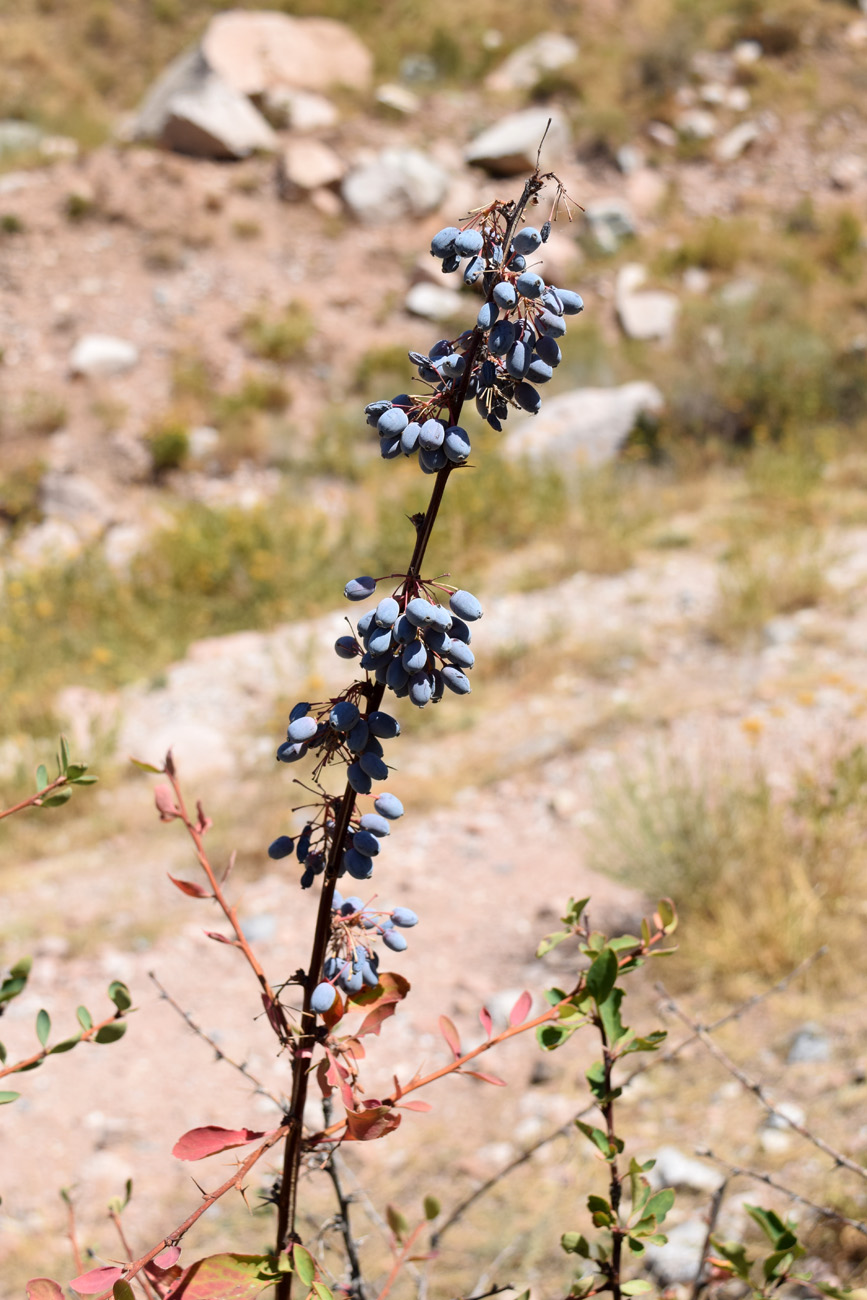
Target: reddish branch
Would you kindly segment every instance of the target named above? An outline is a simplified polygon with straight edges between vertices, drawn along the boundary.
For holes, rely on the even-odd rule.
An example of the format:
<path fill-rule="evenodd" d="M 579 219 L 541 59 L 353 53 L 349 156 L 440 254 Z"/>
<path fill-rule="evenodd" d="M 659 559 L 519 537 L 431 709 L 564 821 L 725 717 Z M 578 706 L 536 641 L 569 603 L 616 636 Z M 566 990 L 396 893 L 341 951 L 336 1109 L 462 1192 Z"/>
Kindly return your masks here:
<path fill-rule="evenodd" d="M 32 1068 L 51 1054 L 54 1049 L 46 1046 L 42 1048 L 30 1057 L 0 1068 L 0 1079 L 6 1076 Z M 91 1040 L 105 1027 L 123 1018 L 126 1013 L 119 1010 L 95 1024 L 90 1029 L 82 1030 L 78 1041 L 83 1042 Z"/>
<path fill-rule="evenodd" d="M 69 778 L 65 774 L 59 776 L 39 791 L 15 805 L 0 811 L 0 820 L 19 812 L 29 807 L 41 806 L 44 799 L 58 789 L 69 784 Z"/>

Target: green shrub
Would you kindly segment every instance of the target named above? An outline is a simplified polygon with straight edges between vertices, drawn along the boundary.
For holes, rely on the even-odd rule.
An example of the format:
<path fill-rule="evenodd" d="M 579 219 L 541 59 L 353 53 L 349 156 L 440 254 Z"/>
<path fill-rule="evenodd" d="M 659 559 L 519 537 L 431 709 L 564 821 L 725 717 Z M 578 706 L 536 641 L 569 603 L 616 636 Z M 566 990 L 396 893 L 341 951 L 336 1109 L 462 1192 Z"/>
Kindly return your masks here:
<path fill-rule="evenodd" d="M 152 469 L 155 476 L 159 476 L 171 470 L 181 468 L 189 456 L 189 434 L 187 428 L 179 423 L 168 423 L 150 431 L 147 442 L 151 458 Z"/>

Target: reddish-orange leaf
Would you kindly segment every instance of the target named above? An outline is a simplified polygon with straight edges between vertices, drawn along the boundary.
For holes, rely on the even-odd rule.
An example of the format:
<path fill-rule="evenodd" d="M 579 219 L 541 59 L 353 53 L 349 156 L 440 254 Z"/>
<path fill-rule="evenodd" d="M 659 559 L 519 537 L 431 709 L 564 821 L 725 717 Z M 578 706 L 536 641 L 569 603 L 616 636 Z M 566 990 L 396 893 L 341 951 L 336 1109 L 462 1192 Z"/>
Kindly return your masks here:
<path fill-rule="evenodd" d="M 346 1119 L 347 1125 L 347 1137 L 351 1140 L 364 1141 L 375 1140 L 384 1136 L 398 1127 L 401 1121 L 401 1115 L 375 1102 L 364 1102 L 366 1109 L 359 1112 L 347 1109 Z"/>
<path fill-rule="evenodd" d="M 207 898 L 212 897 L 212 894 L 202 886 L 194 882 L 185 881 L 174 877 L 169 873 L 167 873 L 169 878 L 172 882 L 180 891 L 189 896 L 199 898 Z"/>
<path fill-rule="evenodd" d="M 386 1020 L 395 1014 L 398 1005 L 396 1001 L 381 1003 L 368 1013 L 357 1031 L 358 1036 L 369 1034 L 379 1035 L 382 1026 Z"/>
<path fill-rule="evenodd" d="M 218 942 L 231 945 L 235 943 L 234 940 L 218 932 L 213 932 L 205 931 L 206 937 Z"/>
<path fill-rule="evenodd" d="M 178 1140 L 173 1148 L 172 1154 L 182 1160 L 193 1161 L 261 1139 L 272 1131 L 254 1131 L 246 1129 L 231 1130 L 216 1126 L 204 1126 L 188 1131 Z"/>
<path fill-rule="evenodd" d="M 402 1102 L 400 1104 L 402 1109 L 420 1112 L 428 1112 L 432 1110 L 431 1104 L 422 1100 L 412 1100 L 414 1101 Z"/>
<path fill-rule="evenodd" d="M 166 784 L 160 784 L 155 787 L 154 794 L 155 804 L 161 820 L 169 821 L 181 814 L 175 802 L 174 793 L 171 786 Z"/>
<path fill-rule="evenodd" d="M 492 1035 L 493 1027 L 492 1018 L 487 1009 L 483 1007 L 479 1013 L 479 1019 L 486 1035 L 489 1040 Z"/>
<path fill-rule="evenodd" d="M 459 1035 L 457 1030 L 452 1021 L 445 1015 L 439 1016 L 439 1025 L 444 1038 L 456 1059 L 462 1055 Z"/>
<path fill-rule="evenodd" d="M 213 1256 L 197 1261 L 184 1271 L 183 1277 L 177 1281 L 167 1294 L 165 1300 L 251 1300 L 262 1292 L 269 1284 L 267 1278 L 271 1271 L 266 1256 L 248 1256 L 228 1253 Z"/>
<path fill-rule="evenodd" d="M 97 1295 L 111 1288 L 115 1282 L 122 1278 L 124 1270 L 120 1267 L 104 1266 L 89 1271 L 72 1280 L 69 1284 L 72 1289 L 83 1295 Z"/>
<path fill-rule="evenodd" d="M 526 1018 L 532 1006 L 532 995 L 525 990 L 518 998 L 511 1011 L 509 1017 L 509 1022 L 510 1026 L 514 1027 L 521 1024 Z"/>
<path fill-rule="evenodd" d="M 493 1075 L 476 1071 L 464 1069 L 460 1071 L 461 1074 L 478 1079 L 481 1081 L 497 1086 L 507 1086 L 506 1082 L 498 1077 Z"/>
<path fill-rule="evenodd" d="M 181 1248 L 177 1246 L 173 1246 L 168 1248 L 155 1257 L 152 1262 L 159 1269 L 166 1270 L 174 1266 L 181 1255 Z"/>
<path fill-rule="evenodd" d="M 46 1278 L 38 1278 L 29 1280 L 25 1287 L 28 1300 L 64 1300 L 64 1294 L 58 1283 Z"/>

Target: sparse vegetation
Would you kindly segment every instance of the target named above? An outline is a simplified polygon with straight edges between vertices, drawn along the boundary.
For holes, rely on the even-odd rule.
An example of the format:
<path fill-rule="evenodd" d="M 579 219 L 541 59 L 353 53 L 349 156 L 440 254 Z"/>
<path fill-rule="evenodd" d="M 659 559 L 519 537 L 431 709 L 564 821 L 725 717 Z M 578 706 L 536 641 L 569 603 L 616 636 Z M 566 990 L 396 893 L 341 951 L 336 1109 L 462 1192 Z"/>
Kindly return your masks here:
<path fill-rule="evenodd" d="M 282 311 L 275 312 L 266 306 L 247 314 L 242 325 L 241 336 L 245 346 L 252 355 L 273 362 L 287 363 L 296 362 L 303 358 L 315 332 L 315 323 L 311 312 L 307 305 L 297 300 L 291 300 Z"/>

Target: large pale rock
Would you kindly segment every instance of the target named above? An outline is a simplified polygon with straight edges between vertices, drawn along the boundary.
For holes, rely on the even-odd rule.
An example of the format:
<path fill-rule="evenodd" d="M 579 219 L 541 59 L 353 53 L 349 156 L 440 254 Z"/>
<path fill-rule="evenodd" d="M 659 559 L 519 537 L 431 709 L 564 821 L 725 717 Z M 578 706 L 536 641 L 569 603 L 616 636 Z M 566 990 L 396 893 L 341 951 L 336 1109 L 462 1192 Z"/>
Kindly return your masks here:
<path fill-rule="evenodd" d="M 614 459 L 634 427 L 640 415 L 657 413 L 663 406 L 663 394 L 653 385 L 642 380 L 613 388 L 595 388 L 577 389 L 543 401 L 541 414 L 518 420 L 508 432 L 503 447 L 509 457 L 551 458 L 558 461 L 573 460 L 586 467 L 598 466 Z"/>
<path fill-rule="evenodd" d="M 641 290 L 647 274 L 639 264 L 631 263 L 621 268 L 617 277 L 615 296 L 616 309 L 621 328 L 628 337 L 641 340 L 668 339 L 672 335 L 679 311 L 679 301 L 676 295 L 668 291 Z"/>
<path fill-rule="evenodd" d="M 274 126 L 300 132 L 313 131 L 334 126 L 339 120 L 339 111 L 332 101 L 318 93 L 284 87 L 277 87 L 266 91 L 261 98 L 260 105 L 265 115 Z"/>
<path fill-rule="evenodd" d="M 665 1187 L 684 1188 L 690 1190 L 708 1193 L 714 1193 L 725 1179 L 724 1174 L 718 1169 L 680 1151 L 677 1147 L 666 1145 L 654 1152 L 656 1164 L 650 1172 L 650 1183 L 656 1190 Z"/>
<path fill-rule="evenodd" d="M 419 217 L 437 209 L 447 194 L 450 182 L 449 174 L 427 155 L 415 149 L 386 149 L 370 161 L 355 168 L 345 177 L 342 187 L 343 198 L 353 215 L 366 224 L 377 224 L 398 220 L 406 216 Z"/>
<path fill-rule="evenodd" d="M 427 282 L 419 282 L 411 287 L 406 296 L 405 307 L 410 314 L 426 319 L 443 322 L 456 319 L 466 302 L 458 292 L 446 286 Z"/>
<path fill-rule="evenodd" d="M 276 12 L 229 10 L 212 19 L 202 40 L 202 53 L 209 66 L 233 89 L 244 95 L 255 97 L 281 86 L 321 92 L 336 83 L 364 89 L 372 82 L 373 58 L 360 39 L 345 24 L 325 18 L 298 18 Z"/>
<path fill-rule="evenodd" d="M 41 129 L 31 123 L 15 119 L 0 120 L 0 155 L 26 152 L 34 150 L 40 146 L 44 134 Z"/>
<path fill-rule="evenodd" d="M 111 523 L 114 516 L 114 508 L 110 498 L 93 482 L 81 474 L 65 474 L 50 470 L 43 478 L 40 484 L 40 504 L 46 520 L 58 520 L 71 526 L 79 537 L 89 538 L 103 531 Z"/>
<path fill-rule="evenodd" d="M 292 198 L 297 194 L 336 184 L 345 176 L 346 166 L 334 150 L 320 141 L 309 139 L 292 139 L 285 145 L 280 162 L 280 178 L 281 192 L 285 197 Z"/>
<path fill-rule="evenodd" d="M 474 139 L 463 152 L 467 163 L 482 167 L 493 176 L 508 176 L 521 174 L 534 169 L 541 145 L 540 164 L 543 169 L 550 168 L 562 159 L 570 143 L 570 132 L 564 115 L 557 108 L 539 107 L 512 114 L 501 119 Z"/>
<path fill-rule="evenodd" d="M 139 360 L 139 354 L 137 348 L 127 341 L 113 336 L 98 334 L 89 334 L 81 337 L 75 345 L 70 355 L 69 364 L 72 374 L 88 377 L 107 377 L 123 373 L 133 368 Z"/>
<path fill-rule="evenodd" d="M 211 74 L 206 77 L 196 90 L 172 97 L 160 136 L 163 146 L 180 153 L 215 159 L 240 159 L 258 151 L 273 152 L 277 145 L 277 139 L 270 125 L 247 98 Z"/>
<path fill-rule="evenodd" d="M 615 253 L 623 241 L 635 235 L 636 231 L 635 217 L 631 207 L 627 202 L 618 198 L 603 198 L 587 204 L 585 212 L 585 218 L 595 241 L 605 253 Z"/>
<path fill-rule="evenodd" d="M 702 1219 L 687 1219 L 666 1232 L 669 1241 L 663 1245 L 648 1245 L 646 1253 L 647 1261 L 653 1274 L 662 1285 L 685 1284 L 694 1281 L 700 1264 L 707 1232 L 707 1223 Z"/>
<path fill-rule="evenodd" d="M 715 149 L 715 156 L 717 161 L 725 163 L 734 161 L 742 155 L 754 142 L 760 134 L 758 124 L 750 120 L 739 124 L 726 133 L 718 142 Z"/>
<path fill-rule="evenodd" d="M 493 92 L 510 93 L 531 89 L 545 74 L 558 71 L 575 62 L 579 52 L 578 44 L 565 34 L 547 31 L 512 52 L 505 61 L 486 78 L 485 87 Z"/>

